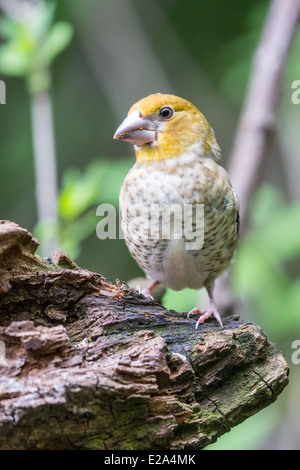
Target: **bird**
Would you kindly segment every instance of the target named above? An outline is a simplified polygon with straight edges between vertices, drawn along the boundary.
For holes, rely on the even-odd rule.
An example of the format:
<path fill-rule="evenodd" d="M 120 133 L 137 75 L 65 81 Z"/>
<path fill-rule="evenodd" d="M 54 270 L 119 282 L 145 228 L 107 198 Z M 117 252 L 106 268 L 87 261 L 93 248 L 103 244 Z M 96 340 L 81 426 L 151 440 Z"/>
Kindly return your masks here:
<path fill-rule="evenodd" d="M 149 280 L 149 285 L 140 292 L 148 299 L 153 299 L 150 292 L 159 284 L 177 291 L 187 287 L 193 289 L 206 288 L 210 303 L 206 309 L 194 308 L 187 315 L 200 314 L 196 328 L 211 316 L 223 327 L 222 320 L 215 301 L 214 290 L 215 281 L 230 265 L 237 246 L 239 231 L 239 201 L 226 171 L 221 165 L 221 151 L 212 128 L 202 113 L 188 100 L 170 94 L 154 93 L 140 100 L 131 107 L 127 115 L 114 134 L 114 139 L 126 141 L 134 145 L 136 161 L 124 179 L 119 196 L 121 226 L 129 252 L 144 272 Z"/>

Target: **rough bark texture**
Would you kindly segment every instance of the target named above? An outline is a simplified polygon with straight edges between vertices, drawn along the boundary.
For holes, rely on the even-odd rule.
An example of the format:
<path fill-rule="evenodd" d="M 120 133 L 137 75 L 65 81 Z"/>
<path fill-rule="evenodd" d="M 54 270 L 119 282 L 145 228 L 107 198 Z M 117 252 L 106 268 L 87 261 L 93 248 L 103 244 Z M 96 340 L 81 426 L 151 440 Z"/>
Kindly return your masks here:
<path fill-rule="evenodd" d="M 288 383 L 288 367 L 281 354 L 256 324 L 227 319 L 223 330 L 212 320 L 195 331 L 195 319 L 186 319 L 186 314 L 168 310 L 142 297 L 122 282 L 113 285 L 102 276 L 79 268 L 60 249 L 47 262 L 34 254 L 38 244 L 29 232 L 13 223 L 3 221 L 0 225 L 0 377 L 0 449 L 164 449 L 201 449 L 234 426 L 273 402 Z"/>

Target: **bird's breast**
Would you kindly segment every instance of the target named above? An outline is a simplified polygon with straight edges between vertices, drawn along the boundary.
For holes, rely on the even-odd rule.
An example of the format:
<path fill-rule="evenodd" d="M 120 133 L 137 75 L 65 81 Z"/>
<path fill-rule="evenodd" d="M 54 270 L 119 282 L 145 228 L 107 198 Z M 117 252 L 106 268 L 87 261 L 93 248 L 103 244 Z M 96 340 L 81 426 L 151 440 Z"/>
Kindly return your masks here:
<path fill-rule="evenodd" d="M 151 164 L 144 165 L 136 164 L 126 176 L 120 192 L 120 205 L 124 237 L 131 254 L 149 277 L 177 290 L 187 287 L 198 288 L 203 286 L 209 277 L 216 277 L 222 267 L 229 263 L 233 251 L 228 240 L 234 238 L 234 197 L 227 173 L 214 162 L 211 168 L 197 161 L 194 165 L 166 168 L 159 165 Z"/>

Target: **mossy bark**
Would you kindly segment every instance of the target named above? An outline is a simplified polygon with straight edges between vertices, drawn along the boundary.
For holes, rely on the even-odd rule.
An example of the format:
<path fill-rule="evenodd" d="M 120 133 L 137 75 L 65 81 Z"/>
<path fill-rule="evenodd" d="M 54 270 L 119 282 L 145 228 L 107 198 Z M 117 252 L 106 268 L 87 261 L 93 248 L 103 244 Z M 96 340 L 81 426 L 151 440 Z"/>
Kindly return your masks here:
<path fill-rule="evenodd" d="M 98 274 L 79 268 L 59 249 L 50 260 L 43 260 L 35 254 L 38 243 L 29 232 L 12 223 L 3 221 L 0 225 L 0 340 L 3 347 L 0 359 L 0 449 L 81 449 L 138 450 L 155 449 L 201 449 L 234 426 L 273 402 L 288 383 L 288 367 L 282 355 L 256 324 L 227 319 L 222 330 L 213 320 L 195 329 L 195 320 L 186 318 L 186 314 L 167 310 L 157 303 L 147 300 L 120 281 L 114 285 Z"/>

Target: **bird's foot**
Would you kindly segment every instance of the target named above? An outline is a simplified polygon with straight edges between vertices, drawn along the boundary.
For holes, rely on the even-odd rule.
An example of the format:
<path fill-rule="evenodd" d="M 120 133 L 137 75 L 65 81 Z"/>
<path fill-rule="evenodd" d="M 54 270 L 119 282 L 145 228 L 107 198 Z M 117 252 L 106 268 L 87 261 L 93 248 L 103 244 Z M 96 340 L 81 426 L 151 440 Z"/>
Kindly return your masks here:
<path fill-rule="evenodd" d="M 196 329 L 198 328 L 199 324 L 204 322 L 206 320 L 211 317 L 213 317 L 217 320 L 221 327 L 223 327 L 221 317 L 218 311 L 215 306 L 211 305 L 210 306 L 207 310 L 200 310 L 199 308 L 195 308 L 190 311 L 187 316 L 188 317 L 191 315 L 197 314 L 201 314 L 196 324 Z"/>
<path fill-rule="evenodd" d="M 141 289 L 139 285 L 136 288 L 136 289 L 140 295 L 142 295 L 149 300 L 155 301 L 152 295 L 151 294 L 151 290 L 159 284 L 159 282 L 155 281 L 149 285 L 149 286 L 142 290 Z"/>
<path fill-rule="evenodd" d="M 152 295 L 151 294 L 151 289 L 150 291 L 149 287 L 146 288 L 141 291 L 141 295 L 142 295 L 148 299 L 148 300 L 152 300 L 153 301 L 154 299 Z"/>

